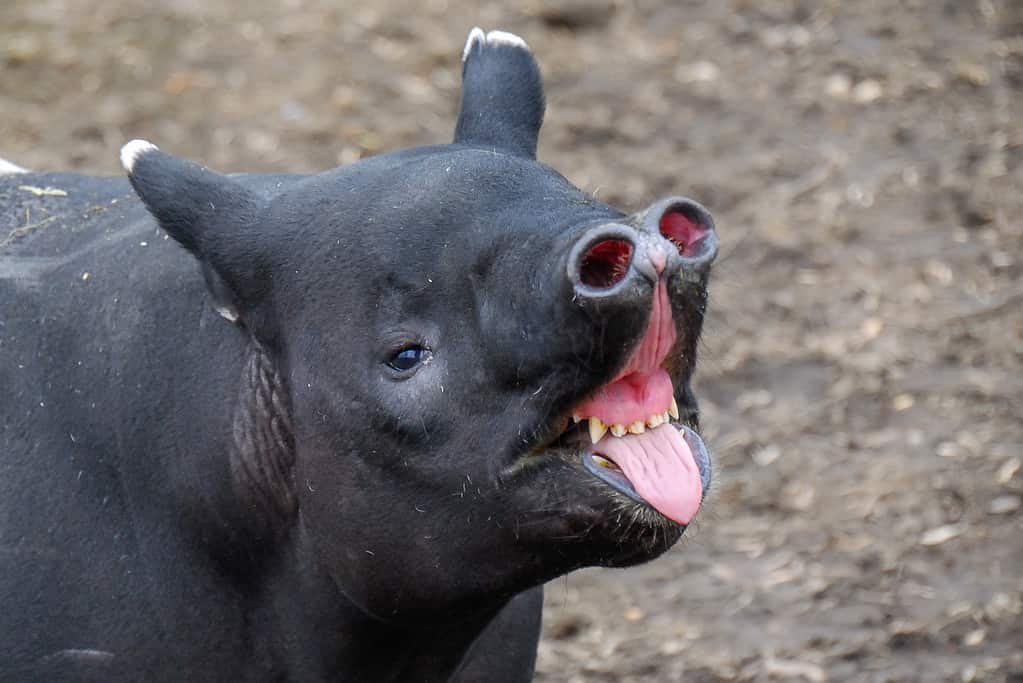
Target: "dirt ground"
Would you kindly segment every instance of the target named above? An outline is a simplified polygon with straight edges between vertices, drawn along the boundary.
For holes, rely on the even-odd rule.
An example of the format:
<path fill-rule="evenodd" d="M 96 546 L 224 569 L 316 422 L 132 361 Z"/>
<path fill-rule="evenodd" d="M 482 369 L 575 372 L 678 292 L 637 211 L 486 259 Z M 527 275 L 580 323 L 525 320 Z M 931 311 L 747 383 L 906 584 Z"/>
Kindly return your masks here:
<path fill-rule="evenodd" d="M 0 156 L 32 168 L 115 173 L 121 143 L 137 136 L 221 170 L 312 172 L 386 150 L 449 139 L 456 111 L 461 47 L 470 26 L 509 29 L 527 38 L 542 64 L 548 89 L 548 114 L 539 153 L 578 185 L 623 208 L 636 209 L 665 193 L 687 193 L 714 211 L 724 245 L 716 275 L 698 385 L 706 435 L 716 454 L 717 484 L 708 509 L 680 546 L 656 562 L 626 571 L 587 570 L 550 584 L 537 680 L 547 683 L 585 681 L 1023 681 L 1023 108 L 1023 4 L 1016 0 L 724 0 L 717 2 L 535 2 L 519 5 L 444 0 L 351 2 L 305 1 L 7 0 L 0 4 Z"/>

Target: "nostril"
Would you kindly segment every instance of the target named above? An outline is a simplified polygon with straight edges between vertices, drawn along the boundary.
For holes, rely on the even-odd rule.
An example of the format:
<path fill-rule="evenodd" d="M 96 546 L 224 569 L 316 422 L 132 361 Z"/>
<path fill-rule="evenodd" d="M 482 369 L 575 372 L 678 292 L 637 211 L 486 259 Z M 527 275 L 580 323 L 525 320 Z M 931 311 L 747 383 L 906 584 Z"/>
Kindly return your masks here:
<path fill-rule="evenodd" d="M 630 242 L 623 239 L 610 238 L 599 241 L 590 246 L 584 254 L 581 260 L 579 278 L 582 283 L 591 287 L 604 289 L 611 287 L 625 279 L 632 259 L 634 248 Z"/>
<path fill-rule="evenodd" d="M 710 232 L 710 228 L 703 223 L 702 217 L 697 214 L 691 214 L 684 209 L 688 207 L 678 207 L 665 212 L 659 223 L 659 229 L 662 235 L 674 244 L 683 257 L 692 257 L 698 255 L 701 251 L 701 243 Z"/>

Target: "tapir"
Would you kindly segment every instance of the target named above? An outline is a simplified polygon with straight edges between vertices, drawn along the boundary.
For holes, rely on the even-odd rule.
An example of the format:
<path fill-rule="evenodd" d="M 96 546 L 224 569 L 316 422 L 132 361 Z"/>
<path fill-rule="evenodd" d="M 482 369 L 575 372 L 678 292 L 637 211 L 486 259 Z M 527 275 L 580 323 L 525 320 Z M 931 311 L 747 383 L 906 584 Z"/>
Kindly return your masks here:
<path fill-rule="evenodd" d="M 538 66 L 523 40 L 507 32 L 472 30 L 464 49 L 460 109 L 452 143 L 395 151 L 313 175 L 224 175 L 135 139 L 120 151 L 126 178 L 30 172 L 6 164 L 0 188 L 0 681 L 529 681 L 534 674 L 544 583 L 583 566 L 624 567 L 654 559 L 673 546 L 698 514 L 712 476 L 691 384 L 718 237 L 707 209 L 683 196 L 665 197 L 632 214 L 605 205 L 535 158 L 545 101 Z"/>

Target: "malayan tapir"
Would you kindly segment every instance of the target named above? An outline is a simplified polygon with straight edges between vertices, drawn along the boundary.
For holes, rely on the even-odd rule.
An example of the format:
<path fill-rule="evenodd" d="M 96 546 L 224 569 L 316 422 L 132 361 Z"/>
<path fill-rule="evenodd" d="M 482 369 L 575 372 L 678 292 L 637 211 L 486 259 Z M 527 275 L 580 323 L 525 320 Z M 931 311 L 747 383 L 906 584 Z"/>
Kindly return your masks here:
<path fill-rule="evenodd" d="M 525 42 L 510 33 L 472 30 L 463 53 L 463 92 L 453 143 L 394 152 L 315 175 L 223 175 L 134 140 L 121 150 L 126 179 L 10 170 L 0 180 L 0 681 L 527 681 L 533 676 L 544 582 L 583 566 L 623 567 L 652 559 L 673 546 L 696 515 L 710 482 L 710 461 L 697 429 L 697 405 L 690 387 L 717 239 L 709 212 L 690 199 L 668 196 L 631 215 L 604 205 L 534 158 L 545 105 L 539 70 Z"/>

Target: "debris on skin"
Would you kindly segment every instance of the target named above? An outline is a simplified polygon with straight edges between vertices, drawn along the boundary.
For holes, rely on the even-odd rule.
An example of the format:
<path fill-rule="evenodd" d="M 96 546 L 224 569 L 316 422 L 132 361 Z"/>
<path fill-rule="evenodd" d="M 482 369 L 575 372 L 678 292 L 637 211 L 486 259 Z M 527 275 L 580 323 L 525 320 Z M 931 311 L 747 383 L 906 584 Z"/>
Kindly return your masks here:
<path fill-rule="evenodd" d="M 38 187 L 30 185 L 19 185 L 17 189 L 24 191 L 29 192 L 37 196 L 47 196 L 64 197 L 68 196 L 67 191 L 58 188 L 50 187 Z"/>
<path fill-rule="evenodd" d="M 0 241 L 0 248 L 5 248 L 35 231 L 47 226 L 57 220 L 58 216 L 50 216 L 37 221 L 28 222 L 13 229 L 4 237 Z"/>
<path fill-rule="evenodd" d="M 550 101 L 539 157 L 601 200 L 630 211 L 663 194 L 686 193 L 712 210 L 722 237 L 695 386 L 718 483 L 679 547 L 654 562 L 624 571 L 586 570 L 549 584 L 537 683 L 812 680 L 822 671 L 830 682 L 868 680 L 1005 683 L 1022 673 L 1023 589 L 1018 568 L 1023 566 L 1023 430 L 1019 399 L 1023 364 L 1023 133 L 1022 3 L 1005 0 L 975 3 L 815 2 L 626 3 L 532 2 L 516 13 L 459 0 L 418 3 L 414 12 L 396 1 L 296 4 L 283 11 L 279 2 L 188 3 L 188 11 L 142 12 L 143 0 L 60 2 L 61 12 L 38 12 L 32 3 L 0 2 L 0 156 L 31 169 L 71 168 L 120 175 L 116 145 L 135 134 L 229 172 L 311 172 L 391 149 L 450 140 L 450 117 L 430 114 L 457 107 L 461 44 L 474 24 L 521 34 L 543 63 Z M 0 215 L 0 239 L 48 218 Z"/>

